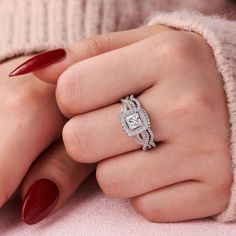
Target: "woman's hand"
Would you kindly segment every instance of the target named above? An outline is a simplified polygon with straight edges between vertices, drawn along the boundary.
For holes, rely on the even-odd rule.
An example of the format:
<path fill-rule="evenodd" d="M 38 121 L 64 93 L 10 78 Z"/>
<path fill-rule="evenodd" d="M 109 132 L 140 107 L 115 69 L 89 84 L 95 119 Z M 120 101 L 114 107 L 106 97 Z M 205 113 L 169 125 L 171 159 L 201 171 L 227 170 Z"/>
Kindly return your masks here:
<path fill-rule="evenodd" d="M 65 119 L 58 110 L 55 98 L 55 86 L 48 84 L 37 79 L 32 75 L 25 75 L 20 78 L 13 79 L 8 77 L 9 71 L 18 64 L 26 60 L 26 57 L 21 57 L 1 64 L 0 71 L 0 98 L 1 102 L 0 111 L 0 128 L 1 132 L 0 139 L 0 205 L 2 206 L 15 190 L 21 182 L 27 171 L 28 173 L 22 184 L 22 198 L 24 198 L 22 216 L 24 221 L 29 224 L 36 223 L 44 217 L 55 207 L 60 207 L 94 168 L 93 165 L 80 164 L 69 158 L 65 151 L 63 143 L 59 140 L 54 142 L 61 137 L 61 132 Z M 40 158 L 35 162 L 29 171 L 30 164 L 41 154 Z M 34 186 L 28 191 L 32 184 Z M 46 148 L 46 152 L 42 153 Z"/>
<path fill-rule="evenodd" d="M 217 70 L 211 49 L 201 36 L 190 32 L 178 31 L 160 26 L 152 26 L 130 31 L 110 34 L 84 40 L 68 48 L 65 60 L 34 73 L 43 80 L 55 82 L 59 76 L 56 92 L 57 102 L 63 114 L 71 119 L 67 122 L 63 130 L 63 137 L 67 152 L 74 160 L 84 163 L 94 163 L 99 162 L 96 172 L 97 180 L 101 188 L 106 194 L 115 197 L 129 198 L 136 209 L 149 220 L 157 222 L 171 222 L 206 217 L 220 213 L 227 207 L 232 179 L 231 160 L 229 152 L 228 128 L 228 116 L 224 91 L 221 77 Z M 140 150 L 140 146 L 123 132 L 119 119 L 121 106 L 119 100 L 130 94 L 135 94 L 149 115 L 157 146 L 156 148 L 145 152 Z M 82 61 L 77 61 L 93 56 L 94 57 Z"/>

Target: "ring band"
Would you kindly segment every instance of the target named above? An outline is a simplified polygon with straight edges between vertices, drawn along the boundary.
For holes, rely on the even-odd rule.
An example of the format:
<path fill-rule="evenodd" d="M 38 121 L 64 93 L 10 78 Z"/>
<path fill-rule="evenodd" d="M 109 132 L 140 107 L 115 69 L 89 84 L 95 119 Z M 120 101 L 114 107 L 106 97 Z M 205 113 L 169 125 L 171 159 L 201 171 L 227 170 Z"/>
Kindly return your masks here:
<path fill-rule="evenodd" d="M 150 121 L 148 116 L 145 110 L 141 107 L 140 102 L 132 95 L 130 95 L 120 100 L 121 102 L 121 113 L 120 117 L 121 125 L 123 129 L 128 136 L 134 136 L 135 141 L 141 145 L 143 146 L 143 150 L 145 151 L 152 148 L 156 147 L 156 145 L 154 141 L 154 136 L 150 126 Z"/>

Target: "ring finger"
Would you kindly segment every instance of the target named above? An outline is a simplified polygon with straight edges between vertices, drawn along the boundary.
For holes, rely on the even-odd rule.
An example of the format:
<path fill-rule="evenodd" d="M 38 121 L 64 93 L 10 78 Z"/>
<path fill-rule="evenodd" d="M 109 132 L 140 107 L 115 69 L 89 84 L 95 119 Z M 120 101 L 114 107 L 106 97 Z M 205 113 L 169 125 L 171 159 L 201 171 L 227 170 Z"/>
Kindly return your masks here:
<path fill-rule="evenodd" d="M 120 121 L 121 104 L 118 103 L 113 105 L 94 111 L 77 116 L 68 121 L 63 130 L 63 138 L 67 152 L 74 160 L 84 163 L 90 163 L 97 162 L 109 157 L 128 152 L 141 148 L 141 146 L 135 142 L 134 138 L 128 137 L 122 129 Z M 159 101 L 154 104 L 151 102 L 155 92 L 153 89 L 148 89 L 150 90 L 138 97 L 142 107 L 148 112 L 151 123 L 151 127 L 154 133 L 155 141 L 160 142 L 166 141 L 170 135 L 172 125 L 173 120 L 169 118 L 168 113 L 165 109 L 164 95 L 163 97 L 161 91 L 154 98 Z"/>

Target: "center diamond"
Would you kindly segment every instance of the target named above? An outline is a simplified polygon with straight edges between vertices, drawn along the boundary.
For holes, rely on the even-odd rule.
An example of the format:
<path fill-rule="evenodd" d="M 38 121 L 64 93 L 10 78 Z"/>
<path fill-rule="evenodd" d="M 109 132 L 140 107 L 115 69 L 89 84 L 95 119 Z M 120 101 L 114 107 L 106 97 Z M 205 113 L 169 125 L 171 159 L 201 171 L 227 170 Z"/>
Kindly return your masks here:
<path fill-rule="evenodd" d="M 126 122 L 128 125 L 130 130 L 135 130 L 137 128 L 142 126 L 143 124 L 138 113 L 133 113 L 133 114 L 128 116 L 125 118 Z"/>

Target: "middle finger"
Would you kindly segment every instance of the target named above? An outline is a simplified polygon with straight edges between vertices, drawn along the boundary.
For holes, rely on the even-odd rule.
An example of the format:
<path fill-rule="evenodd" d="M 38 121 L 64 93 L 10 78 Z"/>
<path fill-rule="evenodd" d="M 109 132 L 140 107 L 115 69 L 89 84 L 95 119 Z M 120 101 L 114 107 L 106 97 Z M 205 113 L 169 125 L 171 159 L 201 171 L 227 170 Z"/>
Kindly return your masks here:
<path fill-rule="evenodd" d="M 158 35 L 156 35 L 131 45 L 76 63 L 65 71 L 59 78 L 56 92 L 58 104 L 62 112 L 68 117 L 98 109 L 115 103 L 119 101 L 119 99 L 131 93 L 138 94 L 154 85 L 158 76 L 159 79 L 162 69 L 162 53 L 161 43 L 159 41 Z M 153 55 L 155 55 L 155 60 L 153 60 Z M 154 43 L 155 48 L 152 47 Z"/>

